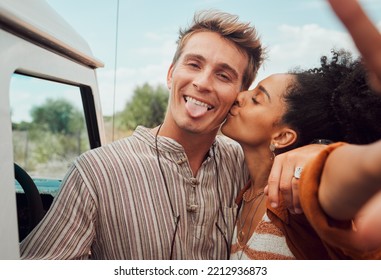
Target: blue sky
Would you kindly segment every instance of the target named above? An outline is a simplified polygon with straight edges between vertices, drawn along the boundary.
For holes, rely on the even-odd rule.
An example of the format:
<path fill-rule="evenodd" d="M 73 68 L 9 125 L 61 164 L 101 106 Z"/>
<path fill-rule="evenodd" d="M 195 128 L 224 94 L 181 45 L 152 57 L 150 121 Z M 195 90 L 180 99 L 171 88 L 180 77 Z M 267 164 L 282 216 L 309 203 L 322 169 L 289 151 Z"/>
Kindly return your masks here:
<path fill-rule="evenodd" d="M 119 0 L 119 18 L 116 71 L 115 104 L 116 111 L 121 110 L 132 95 L 135 87 L 147 82 L 152 85 L 165 84 L 166 73 L 171 61 L 179 28 L 187 26 L 191 21 L 195 11 L 213 8 L 238 15 L 241 20 L 250 22 L 255 25 L 268 51 L 268 58 L 253 85 L 268 75 L 278 72 L 283 72 L 297 66 L 305 68 L 318 65 L 320 56 L 328 54 L 333 47 L 349 49 L 357 53 L 351 40 L 339 21 L 335 17 L 324 0 L 197 0 L 193 1 L 169 0 Z M 85 38 L 96 57 L 105 63 L 105 67 L 97 70 L 103 113 L 108 116 L 112 113 L 113 105 L 115 62 L 117 0 L 46 0 L 54 9 Z M 374 22 L 381 29 L 381 0 L 364 0 L 360 1 Z"/>

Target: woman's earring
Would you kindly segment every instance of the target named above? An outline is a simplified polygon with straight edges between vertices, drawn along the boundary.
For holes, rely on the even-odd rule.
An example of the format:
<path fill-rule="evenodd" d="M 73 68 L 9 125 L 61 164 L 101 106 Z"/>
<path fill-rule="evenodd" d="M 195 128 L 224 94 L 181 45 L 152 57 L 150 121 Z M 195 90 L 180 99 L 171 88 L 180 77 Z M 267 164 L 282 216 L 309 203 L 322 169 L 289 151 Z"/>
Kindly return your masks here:
<path fill-rule="evenodd" d="M 271 143 L 269 147 L 270 150 L 272 154 L 272 158 L 270 159 L 274 160 L 274 159 L 276 155 L 275 156 L 275 151 L 278 145 L 276 144 L 278 143 Z"/>

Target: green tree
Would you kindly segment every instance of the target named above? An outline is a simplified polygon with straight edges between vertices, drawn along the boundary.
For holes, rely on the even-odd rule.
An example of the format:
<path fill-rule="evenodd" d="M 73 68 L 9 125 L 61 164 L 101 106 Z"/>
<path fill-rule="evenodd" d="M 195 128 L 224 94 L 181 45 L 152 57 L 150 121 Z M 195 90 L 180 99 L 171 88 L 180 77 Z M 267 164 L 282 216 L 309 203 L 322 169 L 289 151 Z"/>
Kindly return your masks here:
<path fill-rule="evenodd" d="M 31 126 L 32 125 L 28 122 L 22 121 L 20 123 L 16 123 L 12 122 L 12 130 L 25 131 L 29 130 Z"/>
<path fill-rule="evenodd" d="M 167 106 L 169 93 L 167 89 L 163 86 L 159 85 L 155 88 L 146 83 L 143 86 L 139 86 L 134 90 L 134 94 L 132 98 L 126 105 L 125 109 L 117 115 L 117 119 L 118 118 L 121 125 L 122 126 L 127 129 L 135 129 L 139 125 L 143 125 L 147 127 L 153 127 L 163 122 Z"/>
<path fill-rule="evenodd" d="M 87 149 L 87 142 L 83 140 L 87 137 L 85 128 L 84 119 L 81 112 L 75 106 L 65 99 L 47 99 L 45 103 L 39 106 L 33 107 L 31 111 L 32 122 L 28 131 L 28 136 L 31 156 L 34 161 L 38 163 L 48 162 L 54 160 L 62 161 L 67 158 L 71 158 L 75 155 L 79 155 L 82 151 Z"/>
<path fill-rule="evenodd" d="M 40 127 L 53 133 L 61 133 L 65 135 L 77 135 L 84 127 L 83 119 L 80 111 L 71 104 L 68 100 L 62 99 L 47 99 L 45 103 L 40 106 L 33 107 L 31 111 L 32 123 Z"/>

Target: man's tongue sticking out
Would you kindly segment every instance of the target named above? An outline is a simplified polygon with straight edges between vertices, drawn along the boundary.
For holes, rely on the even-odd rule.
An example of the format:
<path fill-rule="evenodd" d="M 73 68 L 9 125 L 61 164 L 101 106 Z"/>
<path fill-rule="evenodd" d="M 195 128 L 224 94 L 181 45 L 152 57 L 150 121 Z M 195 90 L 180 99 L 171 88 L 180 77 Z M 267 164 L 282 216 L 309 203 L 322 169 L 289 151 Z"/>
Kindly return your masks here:
<path fill-rule="evenodd" d="M 194 118 L 200 117 L 204 115 L 208 110 L 208 106 L 207 108 L 206 104 L 201 104 L 195 100 L 193 99 L 188 99 L 188 100 L 185 105 L 185 106 L 190 116 Z M 197 103 L 199 104 L 196 104 Z"/>

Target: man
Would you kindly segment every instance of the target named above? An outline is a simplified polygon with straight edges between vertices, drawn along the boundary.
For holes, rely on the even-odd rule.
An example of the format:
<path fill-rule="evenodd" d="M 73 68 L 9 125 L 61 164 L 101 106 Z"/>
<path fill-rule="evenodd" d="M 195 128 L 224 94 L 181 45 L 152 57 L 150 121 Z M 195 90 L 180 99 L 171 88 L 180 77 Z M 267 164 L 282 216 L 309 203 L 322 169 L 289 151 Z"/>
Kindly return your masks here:
<path fill-rule="evenodd" d="M 254 28 L 245 23 L 238 22 L 237 17 L 229 14 L 210 11 L 196 15 L 190 28 L 180 32 L 177 50 L 167 76 L 167 84 L 171 93 L 168 108 L 163 125 L 153 129 L 138 127 L 132 136 L 86 153 L 77 159 L 62 184 L 61 191 L 44 219 L 21 244 L 21 258 L 52 259 L 85 259 L 90 257 L 96 259 L 225 259 L 229 257 L 230 242 L 236 216 L 234 200 L 239 189 L 246 183 L 248 175 L 243 163 L 243 155 L 238 145 L 216 135 L 239 91 L 248 89 L 254 79 L 263 57 L 263 50 Z"/>

